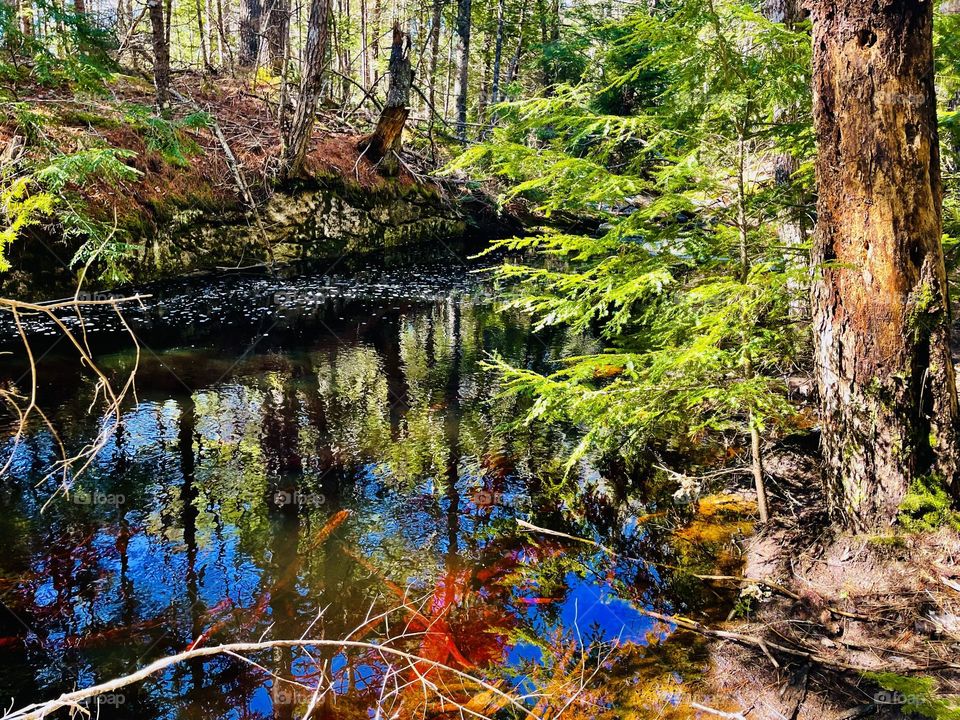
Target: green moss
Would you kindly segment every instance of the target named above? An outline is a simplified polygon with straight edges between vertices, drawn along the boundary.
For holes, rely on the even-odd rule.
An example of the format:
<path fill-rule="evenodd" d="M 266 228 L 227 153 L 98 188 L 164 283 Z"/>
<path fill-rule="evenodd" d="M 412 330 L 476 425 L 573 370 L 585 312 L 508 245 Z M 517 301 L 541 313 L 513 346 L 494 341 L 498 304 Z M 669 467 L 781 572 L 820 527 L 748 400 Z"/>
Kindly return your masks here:
<path fill-rule="evenodd" d="M 877 705 L 887 705 L 899 707 L 904 714 L 914 714 L 935 720 L 960 720 L 960 699 L 956 696 L 944 696 L 939 694 L 936 681 L 932 678 L 924 676 L 910 677 L 887 672 L 877 673 L 868 672 L 862 675 L 866 679 L 883 689 L 875 694 L 874 698 Z"/>
<path fill-rule="evenodd" d="M 906 541 L 902 534 L 895 533 L 882 535 L 871 535 L 866 538 L 868 543 L 875 547 L 889 549 L 904 549 L 906 546 Z"/>
<path fill-rule="evenodd" d="M 940 477 L 933 475 L 915 479 L 911 484 L 909 491 L 901 503 L 898 521 L 903 528 L 911 532 L 929 532 L 948 525 L 960 531 L 960 514 L 952 509 L 952 499 Z"/>
<path fill-rule="evenodd" d="M 930 283 L 925 282 L 915 291 L 908 319 L 908 328 L 917 336 L 932 325 L 939 319 L 939 313 L 930 313 L 936 308 L 938 300 Z"/>
<path fill-rule="evenodd" d="M 99 114 L 76 109 L 66 109 L 60 112 L 59 117 L 61 124 L 69 126 L 86 126 L 104 129 L 117 129 L 123 126 L 117 119 Z"/>

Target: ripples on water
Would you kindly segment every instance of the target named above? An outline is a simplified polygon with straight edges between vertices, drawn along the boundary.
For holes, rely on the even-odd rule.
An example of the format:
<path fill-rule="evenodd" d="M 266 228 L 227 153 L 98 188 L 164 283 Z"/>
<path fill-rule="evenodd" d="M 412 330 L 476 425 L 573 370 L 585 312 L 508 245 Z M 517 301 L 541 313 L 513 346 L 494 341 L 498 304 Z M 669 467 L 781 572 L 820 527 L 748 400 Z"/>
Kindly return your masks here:
<path fill-rule="evenodd" d="M 518 679 L 531 664 L 545 664 L 552 647 L 603 640 L 645 645 L 663 631 L 637 612 L 635 602 L 684 609 L 706 602 L 682 577 L 640 563 L 614 560 L 591 547 L 518 531 L 515 518 L 608 544 L 625 556 L 653 558 L 669 565 L 689 560 L 690 550 L 673 542 L 669 529 L 637 519 L 659 509 L 657 498 L 584 466 L 564 480 L 564 460 L 573 440 L 557 430 L 504 428 L 523 412 L 523 399 L 496 397 L 494 376 L 480 364 L 493 351 L 516 365 L 546 370 L 557 356 L 585 350 L 587 341 L 531 332 L 526 318 L 493 308 L 479 279 L 465 267 L 416 267 L 394 272 L 371 265 L 345 278 L 336 273 L 283 280 L 260 276 L 231 276 L 154 287 L 144 307 L 124 312 L 143 343 L 136 403 L 72 495 L 39 512 L 55 486 L 34 486 L 56 454 L 50 435 L 36 430 L 19 446 L 1 490 L 0 694 L 21 705 L 130 672 L 148 661 L 202 643 L 310 636 L 340 639 L 375 613 L 415 597 L 422 608 L 405 619 L 419 635 L 407 648 L 456 667 Z M 223 657 L 185 664 L 123 693 L 122 705 L 100 705 L 103 717 L 294 717 L 296 706 L 279 697 L 271 679 L 255 668 Z M 85 414 L 92 388 L 58 333 L 39 322 L 28 325 L 41 361 L 40 399 L 72 448 L 96 435 L 96 423 Z M 342 696 L 319 717 L 365 717 L 383 669 L 355 654 L 326 655 L 328 678 Z M 107 311 L 87 315 L 91 338 L 104 366 L 119 374 L 131 365 L 132 353 L 119 321 Z M 283 650 L 258 658 L 283 676 L 316 682 L 317 666 L 301 651 Z M 22 383 L 23 368 L 7 357 L 0 373 Z M 0 339 L 13 348 L 8 324 Z"/>

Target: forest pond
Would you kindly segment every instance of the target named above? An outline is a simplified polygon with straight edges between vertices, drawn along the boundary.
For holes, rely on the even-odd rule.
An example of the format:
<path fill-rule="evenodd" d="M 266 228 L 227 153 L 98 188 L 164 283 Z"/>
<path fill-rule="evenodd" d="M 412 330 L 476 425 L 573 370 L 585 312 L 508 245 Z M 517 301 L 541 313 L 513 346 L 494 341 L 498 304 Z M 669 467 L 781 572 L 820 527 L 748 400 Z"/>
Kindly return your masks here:
<path fill-rule="evenodd" d="M 151 297 L 125 314 L 141 340 L 136 399 L 125 406 L 123 422 L 67 497 L 55 495 L 58 479 L 39 483 L 58 452 L 50 433 L 34 427 L 18 445 L 0 491 L 0 655 L 0 697 L 18 707 L 126 674 L 162 656 L 216 643 L 309 637 L 369 641 L 404 633 L 396 647 L 508 687 L 537 688 L 581 671 L 572 659 L 591 652 L 599 672 L 585 694 L 595 708 L 564 717 L 646 716 L 643 707 L 676 712 L 704 669 L 699 644 L 638 612 L 644 607 L 696 616 L 726 614 L 733 602 L 730 593 L 692 578 L 692 571 L 737 565 L 736 541 L 750 530 L 743 503 L 722 496 L 704 499 L 696 520 L 673 500 L 670 483 L 643 483 L 586 462 L 566 468 L 576 431 L 517 424 L 527 407 L 525 398 L 498 396 L 494 372 L 483 363 L 496 354 L 515 365 L 544 370 L 559 356 L 590 349 L 583 339 L 532 331 L 528 318 L 494 306 L 477 261 L 453 263 L 398 268 L 381 259 L 286 278 L 241 273 L 146 288 Z M 373 717 L 387 668 L 367 651 L 282 648 L 255 657 L 274 674 L 303 683 L 289 687 L 261 668 L 225 655 L 190 661 L 100 700 L 100 717 L 161 718 L 300 718 L 307 699 L 300 689 L 326 683 L 332 688 L 312 717 Z M 69 449 L 78 449 L 96 437 L 101 425 L 86 413 L 94 385 L 56 329 L 25 318 L 40 365 L 39 398 Z M 101 366 L 120 376 L 132 367 L 136 352 L 115 316 L 105 311 L 85 318 Z M 1 370 L 6 385 L 23 389 L 25 368 L 9 318 L 4 318 Z M 398 691 L 397 704 L 420 702 L 423 690 L 415 684 Z M 604 546 L 531 530 L 516 519 Z M 392 610 L 393 628 L 376 618 Z M 447 717 L 435 703 L 426 716 Z"/>

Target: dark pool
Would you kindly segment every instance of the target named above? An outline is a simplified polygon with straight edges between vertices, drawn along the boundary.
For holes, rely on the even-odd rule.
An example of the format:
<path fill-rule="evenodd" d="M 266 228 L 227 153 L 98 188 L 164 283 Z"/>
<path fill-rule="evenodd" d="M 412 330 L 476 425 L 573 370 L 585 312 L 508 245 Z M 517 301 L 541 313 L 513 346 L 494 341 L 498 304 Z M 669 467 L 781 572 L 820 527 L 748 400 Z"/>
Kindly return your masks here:
<path fill-rule="evenodd" d="M 591 349 L 593 342 L 557 333 L 533 333 L 526 317 L 494 306 L 477 264 L 444 260 L 436 264 L 394 269 L 376 262 L 294 278 L 236 274 L 146 288 L 152 297 L 124 312 L 141 341 L 136 398 L 124 405 L 123 422 L 67 496 L 57 495 L 58 478 L 40 482 L 59 451 L 50 431 L 33 426 L 16 448 L 8 440 L 3 457 L 14 457 L 0 488 L 0 698 L 15 708 L 126 674 L 159 657 L 217 643 L 306 637 L 381 642 L 387 637 L 404 650 L 524 692 L 556 680 L 570 660 L 606 648 L 589 711 L 569 709 L 568 717 L 625 717 L 637 667 L 655 666 L 668 683 L 684 682 L 689 667 L 662 662 L 667 631 L 636 611 L 645 606 L 693 613 L 730 600 L 675 568 L 706 564 L 718 551 L 679 536 L 669 487 L 653 488 L 588 463 L 565 469 L 577 432 L 515 425 L 529 401 L 496 395 L 495 374 L 482 364 L 494 354 L 517 366 L 548 370 L 559 356 Z M 105 718 L 300 718 L 310 695 L 302 687 L 329 687 L 311 717 L 377 718 L 386 676 L 407 677 L 372 651 L 325 648 L 275 649 L 250 655 L 262 668 L 225 655 L 179 664 L 145 682 L 111 694 L 89 709 Z M 103 425 L 87 414 L 95 384 L 61 334 L 47 322 L 26 316 L 24 320 L 40 363 L 38 398 L 69 450 L 81 449 Z M 84 315 L 99 365 L 116 378 L 131 370 L 135 353 L 118 320 L 105 310 Z M 391 699 L 395 717 L 460 717 L 414 682 Z M 7 388 L 25 388 L 25 367 L 8 318 L 3 318 L 1 372 Z M 602 543 L 616 552 L 519 528 L 516 520 Z M 451 699 L 466 700 L 477 693 L 450 688 Z M 303 685 L 287 686 L 264 670 Z"/>

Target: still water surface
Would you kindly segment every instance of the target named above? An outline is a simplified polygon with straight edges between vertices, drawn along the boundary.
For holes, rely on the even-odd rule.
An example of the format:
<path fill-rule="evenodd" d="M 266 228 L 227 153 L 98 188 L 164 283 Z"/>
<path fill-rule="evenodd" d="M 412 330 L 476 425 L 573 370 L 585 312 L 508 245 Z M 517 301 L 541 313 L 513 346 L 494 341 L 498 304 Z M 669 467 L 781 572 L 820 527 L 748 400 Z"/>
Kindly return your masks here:
<path fill-rule="evenodd" d="M 576 442 L 576 432 L 511 425 L 525 410 L 525 399 L 497 397 L 495 375 L 482 364 L 494 352 L 515 365 L 546 371 L 559 356 L 591 349 L 590 340 L 533 332 L 526 317 L 494 307 L 474 267 L 442 265 L 395 269 L 372 263 L 346 271 L 288 279 L 240 275 L 153 287 L 145 308 L 126 313 L 142 341 L 136 401 L 126 408 L 122 424 L 68 499 L 59 498 L 40 512 L 56 486 L 37 483 L 56 456 L 52 438 L 38 429 L 13 449 L 14 461 L 0 488 L 0 696 L 17 707 L 125 674 L 154 659 L 192 647 L 228 642 L 315 637 L 373 640 L 398 631 L 366 620 L 393 607 L 411 638 L 400 646 L 431 660 L 529 689 L 563 668 L 558 656 L 599 642 L 616 649 L 605 665 L 594 711 L 576 717 L 630 716 L 629 705 L 642 706 L 634 679 L 641 671 L 672 687 L 699 673 L 695 660 L 664 660 L 675 637 L 636 610 L 644 606 L 688 613 L 715 611 L 730 599 L 673 567 L 705 567 L 745 525 L 736 518 L 706 546 L 687 525 L 679 531 L 667 487 L 660 492 L 584 463 L 567 474 L 564 459 Z M 260 669 L 225 656 L 179 665 L 97 707 L 102 718 L 299 718 L 304 701 Z M 314 717 L 370 717 L 382 684 L 383 664 L 362 653 L 283 649 L 255 656 L 281 677 L 334 686 Z M 41 360 L 41 400 L 71 448 L 94 438 L 99 427 L 86 413 L 92 386 L 52 327 L 31 325 Z M 102 364 L 119 374 L 132 365 L 133 352 L 116 319 L 105 312 L 87 319 Z M 516 519 L 608 545 L 620 559 L 587 544 L 522 530 Z M 7 382 L 24 380 L 14 355 L 0 369 Z"/>

